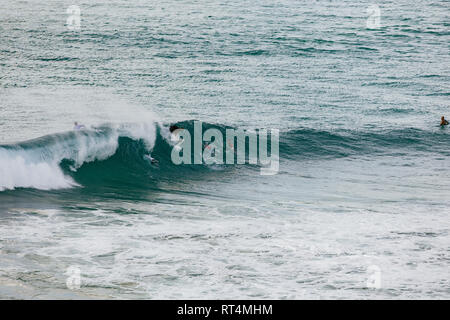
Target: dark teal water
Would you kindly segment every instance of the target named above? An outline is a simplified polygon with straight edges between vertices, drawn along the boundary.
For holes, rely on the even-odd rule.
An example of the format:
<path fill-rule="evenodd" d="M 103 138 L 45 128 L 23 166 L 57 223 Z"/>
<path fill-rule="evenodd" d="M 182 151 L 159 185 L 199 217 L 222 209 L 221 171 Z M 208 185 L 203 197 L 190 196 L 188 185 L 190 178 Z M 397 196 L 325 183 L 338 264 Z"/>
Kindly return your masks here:
<path fill-rule="evenodd" d="M 440 116 L 449 115 L 450 69 L 448 1 L 380 1 L 380 27 L 367 28 L 369 2 L 333 1 L 164 1 L 78 1 L 81 12 L 79 30 L 68 30 L 66 9 L 74 3 L 66 1 L 0 3 L 0 250 L 0 298 L 368 298 L 448 298 L 450 174 L 450 129 L 439 126 Z M 167 125 L 175 123 L 192 132 L 193 120 L 203 121 L 205 128 L 280 129 L 280 169 L 277 175 L 261 176 L 259 165 L 174 165 L 171 160 Z M 70 286 L 74 268 L 80 272 L 80 288 Z M 87 131 L 71 132 L 74 120 L 86 125 Z M 160 162 L 151 165 L 144 156 L 149 153 Z M 371 281 L 374 276 L 381 281 L 374 287 Z"/>

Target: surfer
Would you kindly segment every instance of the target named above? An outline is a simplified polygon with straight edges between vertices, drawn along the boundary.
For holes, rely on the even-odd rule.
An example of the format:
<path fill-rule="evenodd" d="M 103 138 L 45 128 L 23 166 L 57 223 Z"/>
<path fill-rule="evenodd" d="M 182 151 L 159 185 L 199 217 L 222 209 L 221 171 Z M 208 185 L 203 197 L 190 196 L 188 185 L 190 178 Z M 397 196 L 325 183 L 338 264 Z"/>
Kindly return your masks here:
<path fill-rule="evenodd" d="M 144 159 L 150 161 L 151 164 L 155 164 L 159 162 L 159 161 L 154 158 L 149 154 L 145 154 L 147 155 L 144 155 Z"/>
<path fill-rule="evenodd" d="M 449 123 L 445 118 L 444 116 L 441 117 L 441 121 L 440 125 L 442 126 L 449 125 Z"/>
<path fill-rule="evenodd" d="M 150 162 L 152 164 L 157 164 L 159 161 L 154 158 L 149 154 L 146 154 L 142 157 L 144 157 L 144 160 L 146 160 Z M 176 131 L 182 129 L 176 125 L 171 125 L 169 128 L 169 130 L 172 135 L 172 140 L 175 135 L 176 137 Z"/>
<path fill-rule="evenodd" d="M 74 130 L 77 131 L 78 131 L 85 128 L 85 126 L 81 124 L 78 124 L 78 122 L 74 122 Z"/>
<path fill-rule="evenodd" d="M 152 164 L 158 164 L 159 162 L 159 161 L 152 157 L 150 153 L 143 155 L 144 160 L 146 160 L 150 162 Z M 174 132 L 179 129 L 182 129 L 175 125 L 171 125 L 169 129 L 171 133 L 175 133 Z"/>
<path fill-rule="evenodd" d="M 183 128 L 176 126 L 178 125 L 171 125 L 169 128 L 170 133 L 174 133 L 176 131 L 180 129 L 181 129 Z"/>
<path fill-rule="evenodd" d="M 170 140 L 175 143 L 181 142 L 182 140 L 179 136 L 179 131 L 183 130 L 184 129 L 176 125 L 172 125 L 169 127 L 170 135 Z"/>

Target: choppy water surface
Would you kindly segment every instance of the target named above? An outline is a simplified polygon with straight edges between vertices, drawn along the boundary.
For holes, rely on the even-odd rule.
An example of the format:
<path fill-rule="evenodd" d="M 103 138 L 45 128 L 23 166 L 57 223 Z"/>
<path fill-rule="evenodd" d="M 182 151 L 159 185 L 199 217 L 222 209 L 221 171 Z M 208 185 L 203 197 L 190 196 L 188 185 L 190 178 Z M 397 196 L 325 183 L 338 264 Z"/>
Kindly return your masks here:
<path fill-rule="evenodd" d="M 155 1 L 0 1 L 0 298 L 251 298 L 362 299 L 449 298 L 450 129 L 437 126 L 442 115 L 450 116 L 448 100 L 450 90 L 449 3 L 445 1 L 379 1 L 380 27 L 367 29 L 370 2 L 334 1 Z M 261 176 L 257 165 L 176 166 L 171 162 L 168 124 L 176 123 L 190 130 L 197 119 L 210 128 L 280 129 L 280 170 L 277 175 Z M 67 7 L 76 4 L 81 10 L 80 31 L 67 29 Z M 71 132 L 74 120 L 87 125 L 85 132 Z M 143 156 L 150 152 L 160 163 L 151 165 Z"/>

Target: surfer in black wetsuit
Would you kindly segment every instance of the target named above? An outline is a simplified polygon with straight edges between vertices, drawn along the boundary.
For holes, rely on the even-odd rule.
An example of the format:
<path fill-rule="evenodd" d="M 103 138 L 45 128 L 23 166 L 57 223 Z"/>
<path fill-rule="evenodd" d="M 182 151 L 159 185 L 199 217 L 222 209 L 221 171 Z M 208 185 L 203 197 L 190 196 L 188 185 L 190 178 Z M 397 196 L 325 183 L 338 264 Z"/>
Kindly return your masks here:
<path fill-rule="evenodd" d="M 145 154 L 147 155 L 144 155 L 144 159 L 149 161 L 152 163 L 150 164 L 155 164 L 159 162 L 159 161 L 154 158 L 149 154 Z M 169 128 L 170 133 L 173 134 L 175 133 L 176 135 L 176 131 L 181 129 L 183 128 L 176 126 L 178 125 L 171 125 Z"/>
<path fill-rule="evenodd" d="M 443 115 L 441 118 L 441 121 L 440 125 L 442 126 L 449 125 L 449 123 L 444 117 Z"/>
<path fill-rule="evenodd" d="M 169 127 L 169 131 L 172 133 L 176 131 L 176 130 L 183 129 L 181 128 L 176 125 L 172 125 Z"/>
<path fill-rule="evenodd" d="M 144 160 L 146 160 L 150 161 L 151 164 L 155 164 L 159 162 L 159 161 L 153 158 L 153 156 L 152 158 L 150 154 L 146 154 L 145 156 L 144 154 Z"/>
<path fill-rule="evenodd" d="M 159 161 L 154 158 L 149 154 L 145 154 L 147 155 L 144 155 L 144 159 L 149 161 L 152 163 L 150 164 L 155 164 L 159 162 Z M 178 130 L 183 128 L 181 128 L 175 125 L 171 125 L 169 128 L 170 133 L 173 133 Z"/>
<path fill-rule="evenodd" d="M 183 128 L 176 125 L 172 125 L 169 127 L 170 135 L 170 139 L 174 142 L 179 141 L 179 132 L 180 130 L 184 130 Z"/>

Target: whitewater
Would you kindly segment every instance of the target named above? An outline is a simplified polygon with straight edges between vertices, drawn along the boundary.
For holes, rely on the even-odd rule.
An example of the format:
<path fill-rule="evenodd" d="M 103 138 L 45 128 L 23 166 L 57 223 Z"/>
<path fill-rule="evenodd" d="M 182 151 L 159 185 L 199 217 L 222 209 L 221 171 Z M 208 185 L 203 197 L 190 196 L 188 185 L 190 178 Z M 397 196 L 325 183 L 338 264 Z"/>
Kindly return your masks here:
<path fill-rule="evenodd" d="M 44 190 L 67 188 L 77 185 L 71 178 L 66 176 L 61 167 L 63 161 L 71 161 L 70 171 L 75 171 L 85 163 L 104 160 L 115 154 L 119 145 L 119 136 L 141 139 L 149 152 L 153 147 L 156 128 L 154 123 L 144 123 L 140 124 L 130 124 L 107 126 L 102 128 L 70 132 L 52 135 L 19 144 L 0 147 L 0 171 L 2 178 L 0 185 L 0 190 L 19 188 L 33 188 Z"/>

